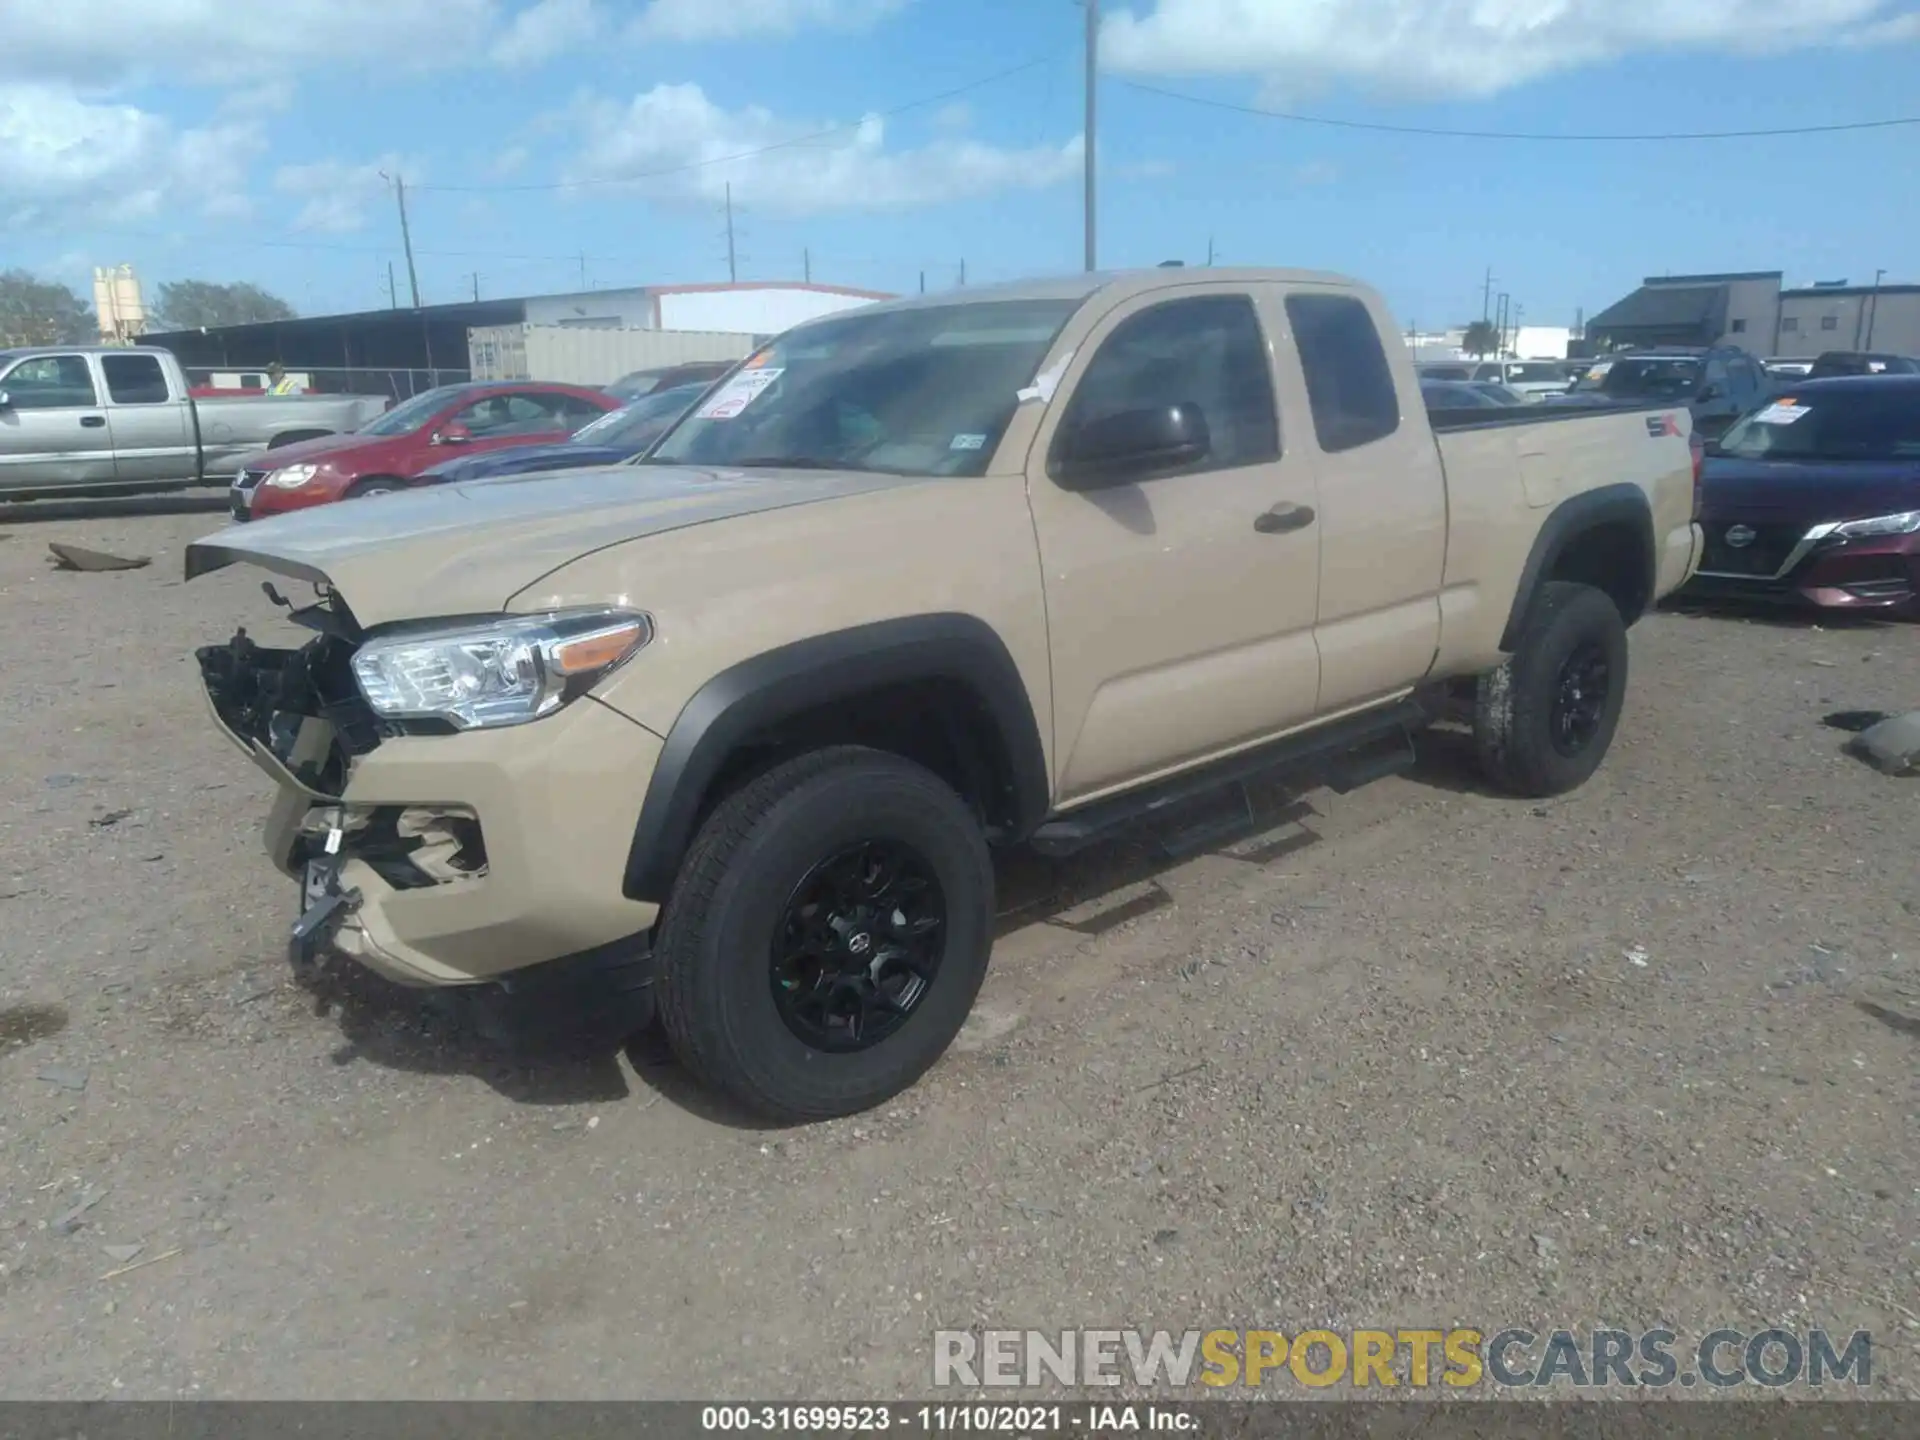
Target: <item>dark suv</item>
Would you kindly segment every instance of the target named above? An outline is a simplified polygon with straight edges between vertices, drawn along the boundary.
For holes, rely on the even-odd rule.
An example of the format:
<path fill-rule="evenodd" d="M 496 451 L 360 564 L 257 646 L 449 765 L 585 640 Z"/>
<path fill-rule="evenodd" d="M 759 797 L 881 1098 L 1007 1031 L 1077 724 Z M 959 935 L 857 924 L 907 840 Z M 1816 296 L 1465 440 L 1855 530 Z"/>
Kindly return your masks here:
<path fill-rule="evenodd" d="M 1620 352 L 1595 358 L 1561 403 L 1688 403 L 1695 433 L 1709 440 L 1724 434 L 1736 419 L 1758 405 L 1774 388 L 1757 361 L 1737 347 L 1659 347 Z"/>

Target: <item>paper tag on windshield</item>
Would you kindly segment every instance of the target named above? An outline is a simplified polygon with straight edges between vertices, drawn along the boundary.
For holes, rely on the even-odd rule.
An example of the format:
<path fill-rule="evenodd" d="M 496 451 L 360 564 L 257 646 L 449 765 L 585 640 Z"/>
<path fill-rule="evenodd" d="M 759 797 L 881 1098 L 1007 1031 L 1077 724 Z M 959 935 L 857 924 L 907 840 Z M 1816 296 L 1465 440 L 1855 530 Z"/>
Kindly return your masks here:
<path fill-rule="evenodd" d="M 1809 409 L 1790 400 L 1770 404 L 1752 417 L 1755 423 L 1774 425 L 1786 425 L 1794 423 L 1811 413 Z"/>
<path fill-rule="evenodd" d="M 1050 402 L 1074 356 L 1074 351 L 1070 350 L 1051 367 L 1037 375 L 1032 385 L 1019 389 L 1016 393 L 1017 401 L 1024 403 L 1035 399 L 1045 403 Z"/>
<path fill-rule="evenodd" d="M 737 373 L 700 407 L 695 417 L 700 419 L 721 420 L 735 418 L 783 373 L 784 367 L 766 367 Z"/>

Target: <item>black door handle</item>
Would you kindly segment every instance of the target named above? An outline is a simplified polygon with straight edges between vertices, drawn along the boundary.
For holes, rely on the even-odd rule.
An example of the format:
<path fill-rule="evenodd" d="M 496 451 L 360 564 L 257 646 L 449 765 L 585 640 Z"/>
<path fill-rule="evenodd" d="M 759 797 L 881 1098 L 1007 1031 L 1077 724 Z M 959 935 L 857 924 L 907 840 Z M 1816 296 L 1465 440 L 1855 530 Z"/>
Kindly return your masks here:
<path fill-rule="evenodd" d="M 79 422 L 82 427 L 91 428 L 100 428 L 105 426 L 106 420 L 104 416 L 94 415 L 81 416 Z"/>
<path fill-rule="evenodd" d="M 1261 534 L 1285 533 L 1302 529 L 1312 524 L 1315 519 L 1315 511 L 1310 507 L 1282 501 L 1255 518 L 1254 529 Z"/>

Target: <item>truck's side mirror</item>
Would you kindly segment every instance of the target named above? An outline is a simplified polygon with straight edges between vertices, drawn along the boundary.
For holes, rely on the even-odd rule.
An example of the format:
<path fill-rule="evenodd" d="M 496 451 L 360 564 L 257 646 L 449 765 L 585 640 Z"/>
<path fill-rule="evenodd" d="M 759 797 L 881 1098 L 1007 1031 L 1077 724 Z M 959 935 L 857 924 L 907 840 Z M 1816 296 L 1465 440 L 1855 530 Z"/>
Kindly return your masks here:
<path fill-rule="evenodd" d="M 1124 411 L 1105 415 L 1063 431 L 1057 444 L 1053 472 L 1062 487 L 1072 490 L 1088 490 L 1127 482 L 1148 474 L 1178 469 L 1205 458 L 1211 449 L 1208 426 L 1199 405 L 1183 403 Z"/>
<path fill-rule="evenodd" d="M 1700 389 L 1698 399 L 1703 402 L 1716 401 L 1725 398 L 1727 392 L 1724 386 L 1717 382 L 1709 382 Z"/>
<path fill-rule="evenodd" d="M 472 434 L 466 425 L 456 423 L 449 423 L 434 433 L 430 443 L 442 445 L 458 445 L 472 442 Z"/>

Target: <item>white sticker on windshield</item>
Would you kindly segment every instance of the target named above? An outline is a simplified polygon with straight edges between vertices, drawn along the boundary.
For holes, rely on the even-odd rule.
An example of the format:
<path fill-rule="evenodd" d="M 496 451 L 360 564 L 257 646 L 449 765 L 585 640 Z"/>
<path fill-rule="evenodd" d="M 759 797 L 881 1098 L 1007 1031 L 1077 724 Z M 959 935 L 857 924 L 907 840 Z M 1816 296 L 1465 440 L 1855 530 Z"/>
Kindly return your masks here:
<path fill-rule="evenodd" d="M 737 417 L 767 388 L 783 373 L 783 367 L 769 367 L 737 372 L 698 410 L 696 419 L 723 420 Z"/>
<path fill-rule="evenodd" d="M 982 433 L 959 433 L 954 435 L 950 443 L 950 451 L 976 451 L 983 448 L 987 437 Z"/>
<path fill-rule="evenodd" d="M 1811 412 L 1808 408 L 1789 402 L 1782 402 L 1769 405 L 1752 417 L 1755 423 L 1774 425 L 1788 425 L 1796 422 Z"/>
<path fill-rule="evenodd" d="M 1016 393 L 1017 400 L 1023 403 L 1035 400 L 1045 403 L 1050 402 L 1075 354 L 1074 350 L 1069 350 L 1055 364 L 1037 376 L 1031 386 L 1019 389 Z"/>

